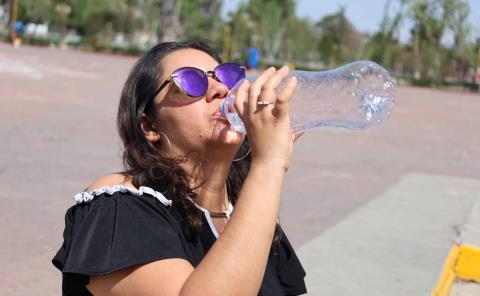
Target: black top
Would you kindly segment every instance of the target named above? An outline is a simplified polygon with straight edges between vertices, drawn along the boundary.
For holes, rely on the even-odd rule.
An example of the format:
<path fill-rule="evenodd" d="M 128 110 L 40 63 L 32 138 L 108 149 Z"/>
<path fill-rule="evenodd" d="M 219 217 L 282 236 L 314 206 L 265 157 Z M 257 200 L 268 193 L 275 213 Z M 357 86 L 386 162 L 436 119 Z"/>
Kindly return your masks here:
<path fill-rule="evenodd" d="M 105 188 L 92 194 L 84 193 L 76 196 L 77 204 L 68 209 L 65 216 L 64 242 L 52 261 L 57 268 L 62 271 L 63 277 L 62 290 L 64 295 L 92 295 L 85 287 L 89 282 L 89 275 L 105 275 L 123 268 L 169 258 L 181 258 L 190 262 L 194 267 L 198 265 L 216 239 L 205 218 L 201 233 L 191 234 L 186 227 L 178 208 L 158 192 L 146 187 L 141 187 L 139 191 L 116 187 L 118 188 Z M 305 273 L 287 237 L 283 233 L 280 241 L 272 245 L 263 281 L 258 296 L 298 295 L 307 293 L 304 281 Z"/>

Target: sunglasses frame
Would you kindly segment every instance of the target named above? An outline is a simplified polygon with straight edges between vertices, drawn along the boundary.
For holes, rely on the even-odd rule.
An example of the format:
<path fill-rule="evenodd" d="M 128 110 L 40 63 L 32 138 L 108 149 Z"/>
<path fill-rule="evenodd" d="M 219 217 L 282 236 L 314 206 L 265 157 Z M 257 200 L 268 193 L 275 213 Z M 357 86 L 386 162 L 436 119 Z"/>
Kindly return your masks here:
<path fill-rule="evenodd" d="M 155 93 L 153 97 L 154 99 L 161 92 L 166 85 L 173 81 L 173 82 L 180 91 L 183 94 L 190 97 L 194 98 L 198 98 L 203 96 L 204 94 L 200 96 L 192 96 L 187 93 L 186 92 L 176 81 L 174 78 L 178 77 L 177 73 L 179 70 L 188 69 L 194 69 L 199 71 L 203 73 L 207 79 L 208 81 L 208 77 L 211 77 L 221 83 L 224 83 L 214 74 L 218 67 L 219 67 L 226 64 L 234 64 L 240 66 L 240 69 L 246 70 L 246 67 L 236 63 L 222 63 L 218 65 L 217 65 L 213 71 L 204 71 L 198 68 L 194 67 L 182 67 L 177 69 L 170 75 L 170 79 L 166 79 L 160 86 Z"/>

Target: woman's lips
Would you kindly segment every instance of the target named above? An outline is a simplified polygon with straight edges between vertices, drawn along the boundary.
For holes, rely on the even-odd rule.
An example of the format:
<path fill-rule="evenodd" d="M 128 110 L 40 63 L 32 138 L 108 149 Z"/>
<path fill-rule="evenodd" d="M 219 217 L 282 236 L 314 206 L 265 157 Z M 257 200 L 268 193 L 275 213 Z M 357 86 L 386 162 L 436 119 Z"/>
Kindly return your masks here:
<path fill-rule="evenodd" d="M 223 115 L 223 113 L 218 110 L 213 114 L 212 113 L 212 117 L 213 119 L 223 121 L 228 123 L 228 122 L 227 118 Z"/>

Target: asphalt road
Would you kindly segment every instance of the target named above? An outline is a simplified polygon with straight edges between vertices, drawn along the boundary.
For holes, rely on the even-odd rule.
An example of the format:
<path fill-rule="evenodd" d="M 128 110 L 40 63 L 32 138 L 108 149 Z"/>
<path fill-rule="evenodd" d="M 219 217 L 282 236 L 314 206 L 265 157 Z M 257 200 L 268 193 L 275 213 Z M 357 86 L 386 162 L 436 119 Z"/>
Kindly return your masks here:
<path fill-rule="evenodd" d="M 0 246 L 0 295 L 60 295 L 61 274 L 49 262 L 61 244 L 65 210 L 73 204 L 73 195 L 82 190 L 95 178 L 121 169 L 118 138 L 115 129 L 115 114 L 120 91 L 129 70 L 137 58 L 93 53 L 24 46 L 15 50 L 8 44 L 0 43 L 0 225 Z M 360 216 L 369 209 L 383 209 L 382 204 L 403 192 L 404 196 L 429 196 L 423 201 L 432 205 L 463 199 L 463 203 L 450 212 L 437 213 L 438 207 L 421 206 L 427 212 L 409 211 L 418 207 L 414 198 L 398 207 L 405 222 L 414 217 L 431 217 L 421 222 L 445 225 L 434 232 L 425 229 L 418 233 L 414 231 L 417 224 L 411 223 L 409 230 L 413 236 L 422 235 L 419 239 L 435 244 L 437 236 L 427 234 L 444 233 L 442 248 L 432 257 L 435 262 L 427 271 L 434 272 L 442 263 L 444 249 L 448 250 L 449 237 L 453 240 L 478 193 L 476 187 L 480 177 L 480 95 L 464 92 L 399 86 L 392 119 L 380 127 L 363 131 L 318 129 L 307 132 L 295 145 L 294 159 L 286 181 L 280 219 L 290 239 L 305 262 L 307 273 L 318 274 L 326 257 L 312 257 L 311 253 L 328 243 L 340 243 L 334 238 L 362 232 Z M 370 225 L 383 225 L 386 215 L 367 215 Z M 350 295 L 347 289 L 338 288 L 335 295 Z M 358 277 L 348 278 L 353 282 L 362 282 L 361 273 L 355 273 Z M 447 190 L 451 199 L 435 199 Z M 324 290 L 312 285 L 311 296 Z M 390 226 L 383 229 L 390 236 L 394 232 Z M 373 255 L 365 260 L 372 266 Z M 335 264 L 328 264 L 328 270 L 335 269 Z M 395 210 L 395 203 L 386 203 Z M 352 224 L 358 227 L 337 227 Z"/>

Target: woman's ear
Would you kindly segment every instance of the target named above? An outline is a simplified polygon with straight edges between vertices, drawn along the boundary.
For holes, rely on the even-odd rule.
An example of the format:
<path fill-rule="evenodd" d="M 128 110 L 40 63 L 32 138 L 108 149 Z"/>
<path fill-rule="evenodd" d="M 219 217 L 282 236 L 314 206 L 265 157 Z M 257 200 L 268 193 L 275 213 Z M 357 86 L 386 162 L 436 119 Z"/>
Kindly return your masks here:
<path fill-rule="evenodd" d="M 155 127 L 149 119 L 145 114 L 142 115 L 141 124 L 141 128 L 146 139 L 152 143 L 155 143 L 159 141 L 161 137 L 160 133 L 159 133 Z"/>

